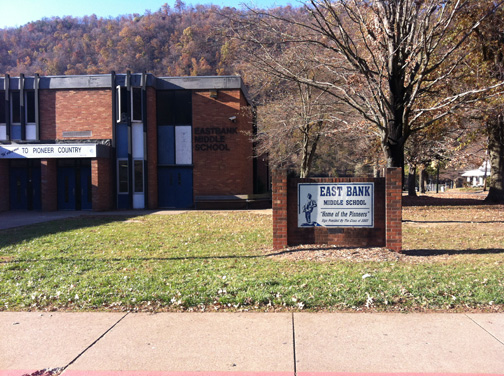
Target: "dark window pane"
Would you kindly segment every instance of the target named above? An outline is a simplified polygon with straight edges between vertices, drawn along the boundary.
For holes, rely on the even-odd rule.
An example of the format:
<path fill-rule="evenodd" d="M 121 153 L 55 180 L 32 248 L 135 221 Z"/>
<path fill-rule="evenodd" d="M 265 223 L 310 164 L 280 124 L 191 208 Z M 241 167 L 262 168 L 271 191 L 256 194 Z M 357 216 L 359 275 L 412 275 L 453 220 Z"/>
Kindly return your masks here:
<path fill-rule="evenodd" d="M 157 119 L 158 125 L 192 125 L 192 108 L 191 91 L 161 91 L 157 93 Z"/>
<path fill-rule="evenodd" d="M 0 93 L 0 123 L 6 123 L 6 119 L 5 102 L 5 92 L 3 91 L 1 92 Z"/>
<path fill-rule="evenodd" d="M 174 128 L 176 127 L 170 126 L 158 126 L 158 165 L 168 165 L 175 164 L 175 139 Z"/>
<path fill-rule="evenodd" d="M 11 113 L 12 123 L 19 123 L 21 122 L 20 115 L 20 93 L 18 92 L 12 92 L 11 97 Z"/>
<path fill-rule="evenodd" d="M 143 161 L 139 160 L 135 160 L 134 163 L 134 191 L 137 192 L 143 192 Z"/>
<path fill-rule="evenodd" d="M 142 119 L 142 90 L 139 88 L 132 88 L 132 103 L 133 101 L 132 110 L 132 120 L 137 121 L 141 121 Z"/>
<path fill-rule="evenodd" d="M 128 161 L 122 161 L 122 160 L 118 162 L 118 171 L 119 189 L 119 193 L 128 193 L 129 189 L 128 178 Z"/>
<path fill-rule="evenodd" d="M 21 135 L 22 137 L 21 130 L 21 125 L 17 124 L 19 125 L 12 125 L 11 128 L 11 139 L 16 140 L 21 140 Z"/>
<path fill-rule="evenodd" d="M 174 110 L 174 125 L 192 125 L 192 108 L 191 91 L 175 91 Z"/>
<path fill-rule="evenodd" d="M 128 104 L 127 91 L 125 87 L 118 87 L 117 90 L 117 121 L 122 123 L 127 122 Z"/>
<path fill-rule="evenodd" d="M 35 123 L 35 92 L 33 91 L 28 91 L 26 94 L 26 114 L 27 118 L 26 119 L 27 123 Z"/>

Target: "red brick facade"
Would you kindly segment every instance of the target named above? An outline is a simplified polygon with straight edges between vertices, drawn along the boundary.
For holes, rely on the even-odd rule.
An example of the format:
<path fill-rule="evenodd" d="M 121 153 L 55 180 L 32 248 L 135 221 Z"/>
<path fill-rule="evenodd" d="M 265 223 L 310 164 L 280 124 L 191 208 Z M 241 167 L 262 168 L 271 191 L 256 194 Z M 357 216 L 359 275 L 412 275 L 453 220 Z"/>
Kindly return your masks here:
<path fill-rule="evenodd" d="M 92 132 L 88 138 L 95 139 L 112 139 L 112 94 L 111 90 L 104 90 L 94 89 L 92 90 L 41 90 L 40 95 L 40 140 L 69 140 L 69 137 L 64 137 L 63 132 Z"/>
<path fill-rule="evenodd" d="M 41 195 L 43 199 L 42 202 L 42 211 L 53 211 L 57 210 L 57 159 L 48 159 L 46 160 L 41 160 Z"/>
<path fill-rule="evenodd" d="M 399 253 L 402 247 L 401 236 L 402 205 L 401 200 L 401 169 L 387 169 L 387 178 L 310 178 L 306 179 L 292 178 L 287 178 L 284 172 L 274 172 L 273 177 L 273 245 L 275 249 L 304 244 L 325 244 L 349 247 L 386 247 Z M 373 182 L 375 195 L 374 202 L 374 228 L 315 227 L 299 228 L 297 222 L 297 212 L 298 208 L 297 189 L 298 183 L 351 183 L 363 182 Z"/>
<path fill-rule="evenodd" d="M 190 177 L 181 184 L 180 172 L 178 186 L 184 193 L 189 192 L 189 202 L 195 203 L 198 197 L 203 197 L 253 195 L 255 187 L 260 185 L 255 177 L 260 176 L 267 183 L 266 169 L 253 159 L 253 144 L 251 140 L 253 129 L 251 114 L 246 112 L 250 107 L 240 77 L 193 77 L 157 78 L 151 75 L 129 73 L 125 75 L 63 76 L 39 78 L 39 85 L 25 84 L 25 90 L 38 92 L 35 112 L 39 115 L 36 127 L 30 124 L 30 135 L 26 134 L 27 124 L 15 124 L 16 136 L 6 133 L 6 139 L 1 140 L 11 151 L 20 140 L 34 150 L 52 150 L 51 144 L 67 144 L 69 151 L 37 151 L 37 155 L 27 153 L 0 159 L 0 211 L 9 210 L 9 175 L 14 164 L 9 159 L 31 158 L 40 160 L 40 184 L 35 186 L 34 197 L 41 198 L 32 209 L 50 211 L 61 209 L 68 210 L 108 210 L 118 208 L 142 208 L 155 209 L 162 205 L 173 207 L 166 203 L 166 197 L 177 197 L 178 191 L 172 186 L 166 188 L 167 181 L 172 185 L 172 178 L 166 175 L 168 170 L 179 168 Z M 158 94 L 181 91 L 192 103 L 191 124 L 173 124 L 177 126 L 191 125 L 192 155 L 184 149 L 188 157 L 179 164 L 175 161 L 167 162 L 166 156 L 172 150 L 177 150 L 175 144 L 163 145 L 162 154 L 158 155 L 158 137 L 168 137 L 159 127 L 172 124 L 158 124 L 157 116 L 176 115 L 177 108 L 170 107 L 171 101 Z M 0 77 L 0 88 L 18 91 L 19 79 Z M 179 145 L 189 145 L 187 136 Z M 218 197 L 215 205 L 222 205 Z M 92 147 L 79 154 L 88 145 Z M 34 78 L 25 82 L 36 82 Z M 143 169 L 138 170 L 139 162 Z M 65 192 L 64 197 L 58 189 Z"/>
<path fill-rule="evenodd" d="M 114 180 L 110 162 L 110 159 L 102 158 L 92 160 L 91 170 L 92 172 L 92 202 L 93 210 L 98 211 L 113 210 L 113 202 L 111 198 L 114 197 L 113 184 Z"/>
<path fill-rule="evenodd" d="M 193 150 L 194 178 L 194 196 L 215 195 L 242 195 L 253 194 L 253 149 L 251 139 L 251 124 L 250 117 L 240 112 L 244 101 L 240 90 L 219 90 L 217 98 L 210 98 L 210 91 L 194 91 L 192 96 L 193 110 Z M 198 142 L 198 128 L 221 128 L 232 129 L 230 134 L 214 136 L 219 146 L 226 145 L 226 150 L 198 150 L 197 144 L 217 144 L 213 142 Z M 235 116 L 237 120 L 229 120 Z"/>
<path fill-rule="evenodd" d="M 147 172 L 148 176 L 147 189 L 147 208 L 154 209 L 158 207 L 158 196 L 157 173 L 157 166 L 158 162 L 157 153 L 157 130 L 156 107 L 156 93 L 154 89 L 149 87 L 147 91 L 147 137 L 146 143 L 147 147 Z"/>

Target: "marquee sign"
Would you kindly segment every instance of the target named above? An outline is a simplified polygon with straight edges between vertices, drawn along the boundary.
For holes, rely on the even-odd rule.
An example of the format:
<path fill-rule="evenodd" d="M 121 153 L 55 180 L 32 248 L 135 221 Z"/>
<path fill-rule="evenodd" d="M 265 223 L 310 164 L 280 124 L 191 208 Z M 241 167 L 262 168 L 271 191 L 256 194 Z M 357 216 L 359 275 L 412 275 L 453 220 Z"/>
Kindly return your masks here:
<path fill-rule="evenodd" d="M 318 226 L 329 227 L 363 227 L 374 228 L 374 183 L 300 183 L 298 186 L 298 227 L 314 227 Z"/>
<path fill-rule="evenodd" d="M 40 158 L 42 159 L 53 158 L 97 158 L 97 144 L 39 144 L 35 145 L 19 144 L 17 145 L 0 145 L 0 159 Z"/>

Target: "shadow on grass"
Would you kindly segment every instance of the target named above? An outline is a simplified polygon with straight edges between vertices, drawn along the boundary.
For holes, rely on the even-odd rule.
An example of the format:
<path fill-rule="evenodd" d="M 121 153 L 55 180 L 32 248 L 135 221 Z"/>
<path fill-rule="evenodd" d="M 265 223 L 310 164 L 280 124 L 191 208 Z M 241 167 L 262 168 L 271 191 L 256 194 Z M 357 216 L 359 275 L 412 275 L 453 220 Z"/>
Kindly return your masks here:
<path fill-rule="evenodd" d="M 473 198 L 443 197 L 421 196 L 416 197 L 404 196 L 402 202 L 403 207 L 426 206 L 470 206 L 493 205 L 497 205 L 492 203 L 484 201 L 482 197 L 477 198 Z"/>
<path fill-rule="evenodd" d="M 488 224 L 499 223 L 504 224 L 504 221 L 497 221 L 499 220 L 492 221 L 484 221 L 464 220 L 466 221 L 458 220 L 449 220 L 437 221 L 433 221 L 425 220 L 427 221 L 411 220 L 405 220 L 401 221 L 404 223 L 417 224 Z"/>
<path fill-rule="evenodd" d="M 504 249 L 492 248 L 486 249 L 478 249 L 456 250 L 449 250 L 425 249 L 403 250 L 402 253 L 404 255 L 418 257 L 437 256 L 448 255 L 481 255 L 500 254 L 504 254 Z"/>
<path fill-rule="evenodd" d="M 8 229 L 0 230 L 0 250 L 4 247 L 11 246 L 25 242 L 29 242 L 34 239 L 44 236 L 49 236 L 64 232 L 93 227 L 116 222 L 124 222 L 144 215 L 145 214 L 133 215 L 92 215 L 86 214 L 86 215 L 64 218 L 57 218 L 42 222 L 25 225 Z"/>

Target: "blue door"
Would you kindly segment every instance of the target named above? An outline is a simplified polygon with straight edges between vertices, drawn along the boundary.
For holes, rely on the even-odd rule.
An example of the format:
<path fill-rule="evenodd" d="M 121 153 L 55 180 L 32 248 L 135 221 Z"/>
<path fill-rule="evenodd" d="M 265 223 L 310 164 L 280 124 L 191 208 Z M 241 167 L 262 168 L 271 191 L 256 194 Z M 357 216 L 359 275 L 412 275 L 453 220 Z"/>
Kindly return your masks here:
<path fill-rule="evenodd" d="M 91 171 L 91 166 L 82 166 L 80 169 L 80 173 L 81 203 L 81 210 L 92 210 L 92 194 Z"/>
<path fill-rule="evenodd" d="M 18 161 L 12 161 L 10 168 L 10 206 L 11 210 L 41 210 L 41 175 L 40 160 L 31 160 L 27 161 L 23 160 Z"/>
<path fill-rule="evenodd" d="M 27 193 L 28 173 L 27 168 L 19 167 L 10 167 L 10 206 L 11 210 L 28 210 L 28 191 Z"/>
<path fill-rule="evenodd" d="M 92 210 L 92 205 L 91 169 L 91 164 L 89 160 L 76 160 L 71 159 L 67 160 L 58 160 L 58 210 Z"/>
<path fill-rule="evenodd" d="M 59 166 L 58 169 L 58 210 L 76 210 L 76 171 L 75 167 L 63 167 Z"/>
<path fill-rule="evenodd" d="M 193 206 L 193 175 L 192 167 L 158 167 L 158 203 L 160 208 L 189 208 Z"/>

